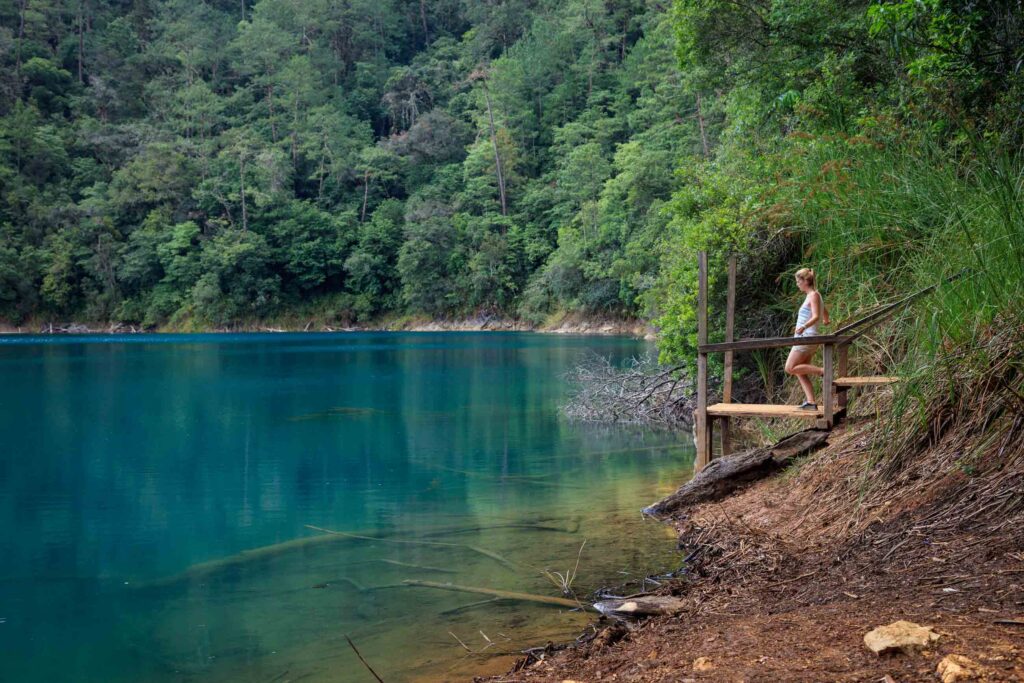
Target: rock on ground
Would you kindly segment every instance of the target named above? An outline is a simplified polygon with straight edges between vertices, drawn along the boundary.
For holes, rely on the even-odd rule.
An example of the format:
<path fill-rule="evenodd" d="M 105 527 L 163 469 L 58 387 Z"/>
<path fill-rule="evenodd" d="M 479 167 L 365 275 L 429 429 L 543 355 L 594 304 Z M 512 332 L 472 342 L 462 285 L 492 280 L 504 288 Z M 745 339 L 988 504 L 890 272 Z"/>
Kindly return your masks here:
<path fill-rule="evenodd" d="M 714 669 L 714 664 L 708 657 L 697 657 L 692 664 L 692 670 L 695 672 L 706 672 Z"/>
<path fill-rule="evenodd" d="M 950 654 L 940 661 L 936 671 L 943 683 L 960 683 L 966 681 L 982 680 L 984 673 L 977 663 L 965 656 L 956 654 Z"/>
<path fill-rule="evenodd" d="M 875 628 L 864 636 L 864 643 L 870 650 L 879 655 L 895 652 L 910 652 L 919 648 L 923 648 L 941 637 L 929 627 L 924 627 L 908 621 L 900 620 L 887 625 Z"/>

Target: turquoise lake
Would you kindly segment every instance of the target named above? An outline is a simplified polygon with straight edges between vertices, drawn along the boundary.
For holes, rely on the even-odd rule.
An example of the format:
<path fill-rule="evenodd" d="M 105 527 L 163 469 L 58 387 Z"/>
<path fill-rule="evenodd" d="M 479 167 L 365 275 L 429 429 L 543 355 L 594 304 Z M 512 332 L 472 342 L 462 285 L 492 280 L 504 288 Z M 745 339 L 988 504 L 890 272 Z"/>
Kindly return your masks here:
<path fill-rule="evenodd" d="M 520 649 L 575 637 L 593 616 L 559 607 L 508 601 L 481 603 L 488 596 L 403 585 L 409 579 L 559 596 L 544 570 L 565 573 L 579 563 L 573 587 L 579 596 L 678 568 L 681 560 L 666 526 L 641 519 L 640 509 L 687 479 L 694 455 L 689 436 L 639 428 L 573 424 L 558 411 L 568 394 L 565 373 L 588 352 L 622 362 L 653 349 L 638 339 L 517 333 L 348 333 L 322 334 L 0 337 L 0 680 L 16 682 L 373 681 L 345 640 L 346 634 L 387 682 L 460 680 L 506 669 Z M 309 526 L 360 536 L 332 535 Z"/>

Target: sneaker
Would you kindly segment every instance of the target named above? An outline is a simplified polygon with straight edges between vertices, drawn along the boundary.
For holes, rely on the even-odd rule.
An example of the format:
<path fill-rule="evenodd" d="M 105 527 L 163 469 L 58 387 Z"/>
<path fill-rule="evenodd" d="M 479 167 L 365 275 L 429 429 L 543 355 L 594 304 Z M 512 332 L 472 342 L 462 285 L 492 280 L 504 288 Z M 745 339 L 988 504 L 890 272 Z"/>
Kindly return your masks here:
<path fill-rule="evenodd" d="M 805 400 L 798 408 L 804 410 L 817 410 L 818 408 L 816 403 L 812 403 Z"/>

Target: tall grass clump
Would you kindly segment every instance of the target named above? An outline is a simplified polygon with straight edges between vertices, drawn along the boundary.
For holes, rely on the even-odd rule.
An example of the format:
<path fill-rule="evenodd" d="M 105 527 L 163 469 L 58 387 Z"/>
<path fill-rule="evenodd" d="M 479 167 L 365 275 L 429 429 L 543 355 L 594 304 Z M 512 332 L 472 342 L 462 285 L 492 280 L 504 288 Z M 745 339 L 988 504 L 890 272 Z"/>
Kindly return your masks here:
<path fill-rule="evenodd" d="M 999 415 L 1011 414 L 1024 394 L 1024 160 L 1021 155 L 975 147 L 969 155 L 956 156 L 928 142 L 884 144 L 863 139 L 832 140 L 806 143 L 799 158 L 802 171 L 787 189 L 797 236 L 805 259 L 817 268 L 836 321 L 855 319 L 870 309 L 931 285 L 940 286 L 871 335 L 890 356 L 891 368 L 907 379 L 898 388 L 889 427 L 880 431 L 888 442 L 909 445 L 934 439 L 979 404 L 1000 406 Z"/>

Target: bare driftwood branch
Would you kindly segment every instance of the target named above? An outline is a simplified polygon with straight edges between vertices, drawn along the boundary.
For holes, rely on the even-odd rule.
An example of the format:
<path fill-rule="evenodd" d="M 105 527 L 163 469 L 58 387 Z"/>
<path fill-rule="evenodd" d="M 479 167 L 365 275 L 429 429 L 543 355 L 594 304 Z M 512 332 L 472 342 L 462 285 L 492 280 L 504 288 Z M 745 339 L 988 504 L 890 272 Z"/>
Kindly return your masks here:
<path fill-rule="evenodd" d="M 618 619 L 638 619 L 646 617 L 677 613 L 683 610 L 687 604 L 685 600 L 670 596 L 641 596 L 643 597 L 603 600 L 594 604 L 595 609 L 606 616 Z"/>
<path fill-rule="evenodd" d="M 693 383 L 682 366 L 661 366 L 650 356 L 637 357 L 625 367 L 617 367 L 607 358 L 594 354 L 587 357 L 568 373 L 567 379 L 575 387 L 568 403 L 562 410 L 571 419 L 589 422 L 612 422 L 646 424 L 658 424 L 671 427 L 680 427 L 692 424 L 694 401 Z"/>

